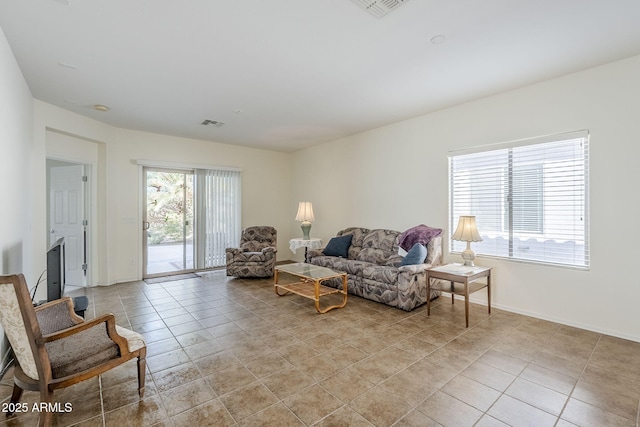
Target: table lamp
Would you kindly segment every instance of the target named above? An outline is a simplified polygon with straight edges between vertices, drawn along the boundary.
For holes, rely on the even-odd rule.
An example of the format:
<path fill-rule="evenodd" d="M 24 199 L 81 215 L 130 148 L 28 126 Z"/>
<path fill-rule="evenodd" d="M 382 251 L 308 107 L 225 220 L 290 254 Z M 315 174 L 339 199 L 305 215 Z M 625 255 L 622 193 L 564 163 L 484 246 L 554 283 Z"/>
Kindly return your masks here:
<path fill-rule="evenodd" d="M 311 202 L 299 202 L 298 212 L 295 218 L 296 221 L 301 221 L 301 226 L 303 233 L 303 239 L 308 240 L 310 239 L 309 235 L 311 227 L 311 222 L 315 220 L 312 204 Z"/>
<path fill-rule="evenodd" d="M 457 241 L 463 241 L 467 242 L 466 248 L 462 253 L 462 257 L 464 261 L 464 266 L 474 266 L 475 253 L 471 249 L 470 242 L 478 242 L 483 240 L 480 235 L 476 226 L 475 216 L 460 216 L 457 228 L 451 238 Z"/>

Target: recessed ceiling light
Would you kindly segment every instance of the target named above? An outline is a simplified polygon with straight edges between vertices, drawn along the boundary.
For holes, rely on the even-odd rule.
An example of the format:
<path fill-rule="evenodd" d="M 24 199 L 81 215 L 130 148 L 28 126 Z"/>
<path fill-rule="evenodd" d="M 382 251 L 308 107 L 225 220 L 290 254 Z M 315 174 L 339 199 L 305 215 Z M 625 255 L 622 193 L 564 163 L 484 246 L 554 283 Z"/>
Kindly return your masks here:
<path fill-rule="evenodd" d="M 435 45 L 438 45 L 442 44 L 446 42 L 446 36 L 444 35 L 434 35 L 430 40 L 431 43 Z"/>
<path fill-rule="evenodd" d="M 77 67 L 75 65 L 67 63 L 60 61 L 59 60 L 58 65 L 61 67 L 73 69 L 77 69 Z"/>
<path fill-rule="evenodd" d="M 97 104 L 93 106 L 94 109 L 101 112 L 105 112 L 109 111 L 109 107 L 99 104 Z"/>

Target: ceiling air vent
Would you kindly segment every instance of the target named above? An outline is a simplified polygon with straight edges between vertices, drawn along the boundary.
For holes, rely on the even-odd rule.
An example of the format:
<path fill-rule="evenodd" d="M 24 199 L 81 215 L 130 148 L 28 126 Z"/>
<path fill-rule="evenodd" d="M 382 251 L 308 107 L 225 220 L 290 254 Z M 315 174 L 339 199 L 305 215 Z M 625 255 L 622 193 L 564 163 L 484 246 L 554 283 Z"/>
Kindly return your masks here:
<path fill-rule="evenodd" d="M 206 119 L 208 120 L 204 120 L 201 124 L 206 126 L 211 125 L 212 125 L 219 128 L 220 127 L 224 126 L 225 123 L 219 121 Z"/>
<path fill-rule="evenodd" d="M 351 0 L 357 4 L 368 12 L 376 18 L 380 18 L 384 16 L 404 3 L 405 3 L 409 0 Z"/>

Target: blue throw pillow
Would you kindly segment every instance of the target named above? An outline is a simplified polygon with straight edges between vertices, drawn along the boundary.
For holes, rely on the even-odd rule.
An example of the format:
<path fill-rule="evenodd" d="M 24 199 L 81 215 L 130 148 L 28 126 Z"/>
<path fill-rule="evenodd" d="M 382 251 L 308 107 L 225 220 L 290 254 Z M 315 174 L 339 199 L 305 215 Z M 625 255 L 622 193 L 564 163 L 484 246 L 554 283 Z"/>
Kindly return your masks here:
<path fill-rule="evenodd" d="M 425 260 L 427 255 L 427 251 L 426 247 L 419 243 L 415 243 L 401 262 L 401 266 L 407 265 L 411 265 L 420 264 Z"/>
<path fill-rule="evenodd" d="M 351 244 L 352 239 L 354 235 L 345 235 L 343 236 L 331 238 L 327 245 L 323 250 L 324 255 L 330 256 L 334 256 L 348 258 L 348 250 Z"/>

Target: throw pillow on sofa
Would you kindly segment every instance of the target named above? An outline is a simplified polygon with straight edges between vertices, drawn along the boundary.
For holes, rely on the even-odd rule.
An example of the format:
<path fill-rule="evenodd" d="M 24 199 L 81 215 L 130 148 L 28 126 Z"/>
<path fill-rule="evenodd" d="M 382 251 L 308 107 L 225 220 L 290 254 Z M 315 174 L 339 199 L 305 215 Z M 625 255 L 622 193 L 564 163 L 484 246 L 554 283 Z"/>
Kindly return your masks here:
<path fill-rule="evenodd" d="M 402 266 L 407 265 L 412 265 L 419 264 L 423 263 L 427 256 L 427 251 L 426 247 L 419 243 L 415 243 L 404 258 L 401 263 Z"/>
<path fill-rule="evenodd" d="M 329 256 L 334 256 L 346 258 L 348 257 L 348 252 L 353 236 L 351 235 L 343 235 L 345 236 L 335 237 L 331 238 L 327 245 L 323 250 L 324 255 Z"/>

